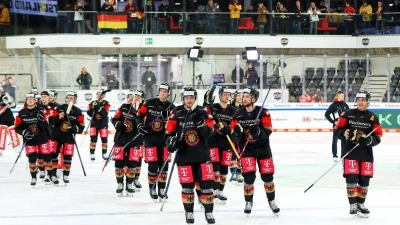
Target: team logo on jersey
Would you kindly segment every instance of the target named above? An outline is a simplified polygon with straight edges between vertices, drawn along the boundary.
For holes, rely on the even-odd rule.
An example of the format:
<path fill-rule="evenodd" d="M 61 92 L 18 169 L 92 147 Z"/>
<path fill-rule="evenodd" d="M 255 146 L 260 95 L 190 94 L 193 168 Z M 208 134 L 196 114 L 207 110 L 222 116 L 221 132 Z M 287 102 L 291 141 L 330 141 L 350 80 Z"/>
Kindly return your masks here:
<path fill-rule="evenodd" d="M 198 132 L 195 130 L 190 130 L 186 132 L 185 131 L 184 138 L 184 139 L 186 143 L 188 146 L 192 146 L 192 147 L 197 145 L 198 143 L 199 145 L 200 139 Z"/>
<path fill-rule="evenodd" d="M 35 137 L 39 132 L 39 130 L 37 126 L 35 126 L 35 128 L 34 128 L 32 133 L 33 133 Z M 32 129 L 34 125 L 35 124 L 31 124 L 30 126 L 29 124 L 28 130 L 31 131 L 32 131 Z"/>
<path fill-rule="evenodd" d="M 159 118 L 153 123 L 152 128 L 152 130 L 156 132 L 160 132 L 163 128 L 163 124 L 161 119 Z"/>
<path fill-rule="evenodd" d="M 219 123 L 218 126 L 219 129 L 216 130 L 217 133 L 221 135 L 224 135 L 220 132 L 219 128 L 220 130 L 221 126 Z M 222 121 L 220 122 L 224 125 L 222 126 L 228 126 L 226 122 L 222 122 Z"/>
<path fill-rule="evenodd" d="M 367 46 L 368 45 L 370 40 L 367 38 L 363 38 L 362 40 L 362 44 L 365 46 Z"/>
<path fill-rule="evenodd" d="M 112 39 L 113 43 L 113 44 L 118 45 L 120 44 L 121 40 L 121 38 L 117 37 L 115 37 Z"/>
<path fill-rule="evenodd" d="M 286 46 L 287 45 L 289 41 L 288 38 L 282 38 L 281 40 L 281 44 L 284 46 Z"/>
<path fill-rule="evenodd" d="M 91 101 L 93 97 L 93 94 L 91 93 L 86 93 L 85 92 L 84 97 L 86 101 Z"/>
<path fill-rule="evenodd" d="M 126 128 L 125 131 L 127 133 L 131 132 L 132 131 L 134 126 L 133 125 L 132 121 L 128 120 L 126 120 L 124 124 Z"/>
<path fill-rule="evenodd" d="M 102 116 L 98 114 L 95 114 L 95 118 L 98 120 L 101 120 L 102 118 Z"/>
<path fill-rule="evenodd" d="M 370 121 L 374 121 L 374 114 L 370 119 Z"/>
<path fill-rule="evenodd" d="M 68 132 L 69 126 L 67 121 L 63 121 L 60 126 L 61 131 L 64 132 Z"/>
<path fill-rule="evenodd" d="M 275 92 L 273 95 L 274 99 L 276 100 L 280 100 L 281 98 L 281 92 Z"/>

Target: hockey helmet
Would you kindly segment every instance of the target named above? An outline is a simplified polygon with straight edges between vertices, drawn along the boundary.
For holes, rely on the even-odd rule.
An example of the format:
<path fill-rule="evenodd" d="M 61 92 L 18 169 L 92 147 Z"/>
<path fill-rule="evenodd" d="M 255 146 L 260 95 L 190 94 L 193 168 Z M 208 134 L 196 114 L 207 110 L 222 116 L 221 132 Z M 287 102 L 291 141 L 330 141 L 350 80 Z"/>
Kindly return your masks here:
<path fill-rule="evenodd" d="M 68 93 L 67 91 L 66 98 L 69 96 L 73 96 L 76 100 L 77 98 L 78 97 L 76 93 L 72 91 L 69 91 Z"/>
<path fill-rule="evenodd" d="M 146 93 L 144 91 L 140 90 L 133 90 L 133 94 L 141 97 L 143 101 L 144 99 L 145 101 L 146 95 Z"/>
<path fill-rule="evenodd" d="M 184 97 L 187 96 L 194 96 L 197 101 L 197 92 L 194 88 L 190 87 L 185 87 L 183 90 L 183 92 L 181 92 L 181 101 L 184 101 Z"/>
<path fill-rule="evenodd" d="M 170 92 L 170 88 L 169 84 L 165 83 L 161 83 L 159 87 L 159 91 L 161 89 L 165 89 L 169 92 L 168 93 Z"/>
<path fill-rule="evenodd" d="M 26 96 L 26 99 L 31 98 L 35 98 L 35 94 L 31 93 L 27 93 L 29 94 L 26 94 L 25 98 Z"/>
<path fill-rule="evenodd" d="M 242 90 L 242 94 L 247 93 L 249 93 L 252 97 L 256 99 L 256 101 L 258 100 L 259 96 L 259 92 L 254 88 L 245 88 Z"/>
<path fill-rule="evenodd" d="M 50 95 L 54 95 L 52 96 L 57 97 L 58 96 L 58 92 L 55 90 L 51 90 L 49 91 Z"/>
<path fill-rule="evenodd" d="M 360 98 L 366 98 L 366 100 L 368 104 L 368 107 L 370 103 L 370 99 L 371 97 L 369 92 L 365 90 L 360 90 L 356 95 L 355 99 L 353 100 L 355 101 L 354 104 L 356 107 L 357 105 L 357 99 Z"/>
<path fill-rule="evenodd" d="M 34 94 L 38 94 L 39 93 L 37 87 L 32 87 L 31 92 L 32 93 Z"/>

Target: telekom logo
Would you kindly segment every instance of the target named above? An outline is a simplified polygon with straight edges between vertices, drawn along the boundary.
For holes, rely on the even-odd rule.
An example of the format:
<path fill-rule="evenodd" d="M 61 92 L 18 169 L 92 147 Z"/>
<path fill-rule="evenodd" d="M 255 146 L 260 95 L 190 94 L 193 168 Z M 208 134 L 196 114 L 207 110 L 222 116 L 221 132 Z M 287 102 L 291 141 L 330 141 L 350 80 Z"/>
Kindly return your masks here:
<path fill-rule="evenodd" d="M 211 173 L 212 171 L 212 165 L 206 165 L 206 169 L 208 173 Z"/>
<path fill-rule="evenodd" d="M 246 161 L 246 162 L 248 165 L 252 165 L 252 159 L 251 158 L 247 158 Z"/>
<path fill-rule="evenodd" d="M 371 170 L 372 165 L 371 164 L 370 162 L 366 162 L 366 166 L 367 170 Z"/>
<path fill-rule="evenodd" d="M 47 144 L 42 144 L 43 149 L 47 149 Z"/>
<path fill-rule="evenodd" d="M 231 160 L 231 154 L 227 154 L 226 158 L 227 160 Z"/>
<path fill-rule="evenodd" d="M 153 156 L 153 149 L 148 149 L 147 152 L 148 150 L 148 155 L 151 156 Z"/>
<path fill-rule="evenodd" d="M 352 168 L 356 167 L 355 166 L 355 160 L 349 160 L 349 164 L 351 167 Z"/>
<path fill-rule="evenodd" d="M 182 176 L 187 176 L 188 173 L 187 168 L 182 168 L 180 169 L 181 171 Z"/>
<path fill-rule="evenodd" d="M 68 150 L 72 150 L 73 146 L 72 145 L 68 145 Z"/>
<path fill-rule="evenodd" d="M 265 166 L 268 168 L 270 164 L 270 161 L 268 160 L 265 161 Z"/>
<path fill-rule="evenodd" d="M 135 148 L 134 150 L 134 154 L 137 155 L 138 155 L 139 152 L 138 149 Z"/>
<path fill-rule="evenodd" d="M 214 149 L 210 149 L 210 155 L 213 156 L 215 155 Z"/>

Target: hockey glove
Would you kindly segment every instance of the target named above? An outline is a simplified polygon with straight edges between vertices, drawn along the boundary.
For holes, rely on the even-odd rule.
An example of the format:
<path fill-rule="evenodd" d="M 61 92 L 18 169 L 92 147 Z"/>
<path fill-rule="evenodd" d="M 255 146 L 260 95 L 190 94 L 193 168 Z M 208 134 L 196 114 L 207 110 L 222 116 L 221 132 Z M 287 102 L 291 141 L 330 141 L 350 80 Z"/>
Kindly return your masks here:
<path fill-rule="evenodd" d="M 219 127 L 218 129 L 222 135 L 227 136 L 225 135 L 230 135 L 231 133 L 229 126 L 226 126 L 221 123 L 218 125 Z"/>
<path fill-rule="evenodd" d="M 118 121 L 117 121 L 114 126 L 115 126 L 116 131 L 120 131 L 120 132 L 124 130 L 125 128 L 124 124 L 122 122 Z"/>
<path fill-rule="evenodd" d="M 170 113 L 170 110 L 165 110 L 161 111 L 161 116 L 164 121 L 166 121 L 167 120 Z"/>
<path fill-rule="evenodd" d="M 242 140 L 243 138 L 243 128 L 239 123 L 234 127 L 232 135 L 232 139 L 234 142 L 238 142 Z"/>
<path fill-rule="evenodd" d="M 249 125 L 248 132 L 251 137 L 249 138 L 251 139 L 258 140 L 260 136 L 260 132 L 261 132 L 259 127 L 256 125 L 251 125 L 250 127 Z"/>
<path fill-rule="evenodd" d="M 192 120 L 196 127 L 196 129 L 201 128 L 205 126 L 205 123 L 204 118 L 202 114 L 199 110 L 197 110 L 193 112 L 192 116 Z"/>
<path fill-rule="evenodd" d="M 138 124 L 137 128 L 139 133 L 143 135 L 149 134 L 148 133 L 148 132 L 145 127 L 145 124 L 141 123 L 139 124 Z"/>
<path fill-rule="evenodd" d="M 73 126 L 69 128 L 69 132 L 74 135 L 77 133 L 78 133 L 79 129 L 80 128 L 76 125 L 74 126 Z"/>
<path fill-rule="evenodd" d="M 30 132 L 30 131 L 25 129 L 22 133 L 22 136 L 28 140 L 31 140 L 34 136 L 34 134 Z"/>
<path fill-rule="evenodd" d="M 166 145 L 168 149 L 169 152 L 172 153 L 182 148 L 183 146 L 183 141 L 181 140 L 179 141 L 177 136 L 171 136 L 173 137 L 168 137 L 166 141 Z"/>
<path fill-rule="evenodd" d="M 43 122 L 44 120 L 44 111 L 43 110 L 39 110 L 37 114 L 37 115 L 38 122 Z"/>

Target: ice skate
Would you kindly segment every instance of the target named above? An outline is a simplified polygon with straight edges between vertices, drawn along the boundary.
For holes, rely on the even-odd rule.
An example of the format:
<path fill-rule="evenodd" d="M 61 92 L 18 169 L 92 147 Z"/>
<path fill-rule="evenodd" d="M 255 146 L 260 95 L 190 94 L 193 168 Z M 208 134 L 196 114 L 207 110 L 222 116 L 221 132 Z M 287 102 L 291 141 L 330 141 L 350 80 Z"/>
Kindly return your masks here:
<path fill-rule="evenodd" d="M 213 216 L 213 213 L 211 212 L 206 212 L 205 215 L 205 217 L 207 224 L 215 224 L 215 220 Z"/>
<path fill-rule="evenodd" d="M 280 208 L 279 209 L 275 201 L 275 200 L 270 201 L 268 202 L 270 207 L 272 211 L 275 216 L 279 216 Z"/>
<path fill-rule="evenodd" d="M 64 175 L 63 177 L 63 181 L 65 185 L 66 186 L 69 182 L 69 176 Z"/>
<path fill-rule="evenodd" d="M 194 224 L 194 216 L 193 212 L 185 212 L 186 222 L 188 224 Z"/>
<path fill-rule="evenodd" d="M 56 176 L 54 176 L 54 175 L 50 177 L 50 180 L 53 185 L 58 186 L 59 186 L 59 182 Z"/>
<path fill-rule="evenodd" d="M 158 198 L 158 196 L 156 190 L 152 189 L 154 190 L 150 190 L 150 196 L 154 202 L 157 202 Z"/>
<path fill-rule="evenodd" d="M 45 185 L 51 185 L 52 184 L 50 178 L 48 177 L 47 176 L 44 180 Z"/>
<path fill-rule="evenodd" d="M 118 193 L 118 197 L 121 197 L 123 194 L 123 183 L 118 183 L 118 184 L 116 191 L 117 195 Z"/>
<path fill-rule="evenodd" d="M 352 214 L 353 218 L 357 215 L 358 206 L 357 203 L 353 203 L 355 204 L 350 204 L 350 210 L 349 212 L 351 216 Z"/>
<path fill-rule="evenodd" d="M 244 212 L 247 216 L 248 217 L 250 216 L 253 205 L 253 202 L 246 202 L 246 203 L 245 207 Z"/>
<path fill-rule="evenodd" d="M 104 162 L 108 160 L 108 156 L 107 153 L 103 153 L 102 156 L 102 157 L 104 161 Z"/>
<path fill-rule="evenodd" d="M 163 202 L 162 201 L 165 195 L 165 189 L 160 189 L 158 190 L 159 202 Z M 168 199 L 168 197 L 165 198 Z M 167 200 L 164 201 L 167 202 Z"/>
<path fill-rule="evenodd" d="M 218 205 L 219 204 L 225 205 L 227 200 L 227 198 L 223 193 L 222 191 L 219 191 L 219 197 L 217 201 Z"/>
<path fill-rule="evenodd" d="M 133 187 L 132 183 L 127 183 L 126 186 L 126 194 L 128 197 L 132 197 L 135 192 L 135 191 Z"/>
<path fill-rule="evenodd" d="M 244 180 L 244 178 L 241 173 L 237 173 L 236 176 L 237 182 L 237 186 L 241 186 L 243 184 Z"/>
<path fill-rule="evenodd" d="M 142 187 L 142 186 L 139 181 L 139 179 L 134 179 L 134 182 L 133 183 L 135 187 L 135 191 L 137 192 L 141 192 L 140 191 Z"/>
<path fill-rule="evenodd" d="M 357 216 L 361 218 L 368 218 L 369 216 L 370 211 L 364 206 L 364 203 L 358 203 L 358 211 Z"/>
<path fill-rule="evenodd" d="M 93 164 L 95 160 L 95 154 L 90 154 L 90 157 Z"/>
<path fill-rule="evenodd" d="M 43 181 L 45 178 L 45 171 L 39 171 L 39 179 L 41 179 Z"/>
<path fill-rule="evenodd" d="M 31 181 L 30 186 L 31 184 L 32 188 L 34 188 L 36 184 L 37 183 L 36 178 L 32 178 Z"/>

